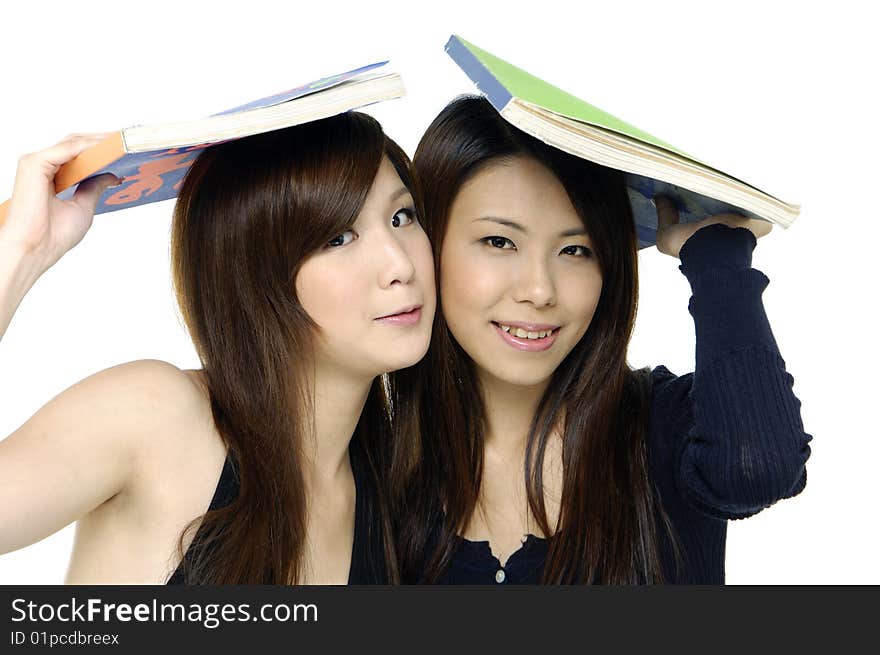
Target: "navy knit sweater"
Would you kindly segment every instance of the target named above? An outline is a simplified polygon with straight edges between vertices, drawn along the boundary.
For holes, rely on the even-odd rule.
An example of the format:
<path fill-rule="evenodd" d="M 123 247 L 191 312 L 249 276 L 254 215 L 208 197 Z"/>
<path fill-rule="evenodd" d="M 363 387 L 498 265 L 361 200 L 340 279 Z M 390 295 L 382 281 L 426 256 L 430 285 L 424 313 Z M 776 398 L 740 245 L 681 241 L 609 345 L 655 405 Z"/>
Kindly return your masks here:
<path fill-rule="evenodd" d="M 794 496 L 805 488 L 811 436 L 803 431 L 799 401 L 792 392 L 793 378 L 787 372 L 760 299 L 769 279 L 750 265 L 756 239 L 748 229 L 715 224 L 698 229 L 681 247 L 681 268 L 693 291 L 689 306 L 696 328 L 695 372 L 678 377 L 662 365 L 652 370 L 653 392 L 648 440 L 649 469 L 682 549 L 684 567 L 676 568 L 669 542 L 662 529 L 660 545 L 666 581 L 683 584 L 723 584 L 727 520 L 749 517 L 781 499 Z M 491 553 L 488 542 L 462 540 L 441 582 L 451 584 L 534 584 L 540 582 L 547 550 L 547 540 L 527 535 L 522 548 L 510 556 L 504 567 Z"/>

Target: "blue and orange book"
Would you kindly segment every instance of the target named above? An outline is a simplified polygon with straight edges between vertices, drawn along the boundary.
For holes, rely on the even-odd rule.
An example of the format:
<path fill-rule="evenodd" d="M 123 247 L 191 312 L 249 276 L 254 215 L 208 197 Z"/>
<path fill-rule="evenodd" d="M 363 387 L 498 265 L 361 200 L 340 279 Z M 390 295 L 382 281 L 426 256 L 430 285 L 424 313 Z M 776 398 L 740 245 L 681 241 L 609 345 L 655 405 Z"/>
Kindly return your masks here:
<path fill-rule="evenodd" d="M 787 203 L 698 159 L 626 122 L 552 85 L 453 34 L 446 46 L 447 53 L 471 79 L 506 120 L 527 133 L 559 149 L 602 165 L 624 171 L 635 219 L 640 249 L 653 245 L 656 239 L 657 219 L 651 200 L 656 194 L 666 194 L 677 204 L 682 222 L 693 222 L 714 214 L 731 212 L 768 221 L 787 228 L 801 211 L 798 205 Z"/>
<path fill-rule="evenodd" d="M 185 174 L 201 150 L 218 143 L 320 119 L 373 103 L 402 96 L 405 92 L 400 76 L 385 69 L 386 62 L 379 62 L 327 77 L 229 109 L 202 119 L 152 126 L 134 126 L 116 132 L 61 167 L 56 175 L 56 193 L 63 198 L 72 196 L 78 183 L 90 177 L 109 172 L 121 180 L 121 185 L 107 190 L 99 202 L 95 213 L 105 213 L 176 197 Z M 5 216 L 7 201 L 0 205 L 0 224 Z"/>

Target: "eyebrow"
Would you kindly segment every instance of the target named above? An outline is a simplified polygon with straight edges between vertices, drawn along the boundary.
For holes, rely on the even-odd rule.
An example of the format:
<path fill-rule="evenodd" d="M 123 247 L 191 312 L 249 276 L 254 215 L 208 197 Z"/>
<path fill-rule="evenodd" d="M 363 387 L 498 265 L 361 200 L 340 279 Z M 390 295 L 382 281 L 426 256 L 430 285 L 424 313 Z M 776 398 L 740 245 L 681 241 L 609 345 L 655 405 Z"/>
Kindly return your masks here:
<path fill-rule="evenodd" d="M 486 216 L 475 219 L 473 222 L 482 221 L 487 221 L 502 225 L 519 231 L 525 234 L 528 234 L 528 230 L 520 224 L 514 221 L 507 219 L 491 216 Z M 588 235 L 587 231 L 582 227 L 562 231 L 559 235 L 561 237 L 584 236 Z"/>
<path fill-rule="evenodd" d="M 393 202 L 394 201 L 405 195 L 411 194 L 410 190 L 406 187 L 402 186 L 389 196 L 389 201 Z"/>

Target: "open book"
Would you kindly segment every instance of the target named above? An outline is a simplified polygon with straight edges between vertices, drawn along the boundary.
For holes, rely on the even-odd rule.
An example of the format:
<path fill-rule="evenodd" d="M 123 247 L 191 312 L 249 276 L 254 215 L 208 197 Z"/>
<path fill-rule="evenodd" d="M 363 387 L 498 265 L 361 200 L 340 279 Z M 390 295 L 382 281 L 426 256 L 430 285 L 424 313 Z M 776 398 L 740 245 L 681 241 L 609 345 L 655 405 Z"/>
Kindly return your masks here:
<path fill-rule="evenodd" d="M 635 218 L 640 249 L 652 245 L 656 239 L 656 212 L 650 201 L 657 194 L 666 194 L 677 204 L 682 222 L 697 221 L 714 214 L 730 212 L 765 220 L 787 228 L 800 212 L 799 206 L 787 203 L 721 171 L 570 94 L 453 35 L 446 45 L 446 51 L 471 79 L 506 120 L 523 131 L 557 148 L 596 163 L 626 172 L 629 195 Z"/>
<path fill-rule="evenodd" d="M 110 171 L 123 181 L 121 185 L 107 190 L 98 203 L 96 213 L 108 212 L 176 197 L 185 174 L 201 150 L 213 144 L 321 119 L 369 104 L 402 96 L 405 92 L 400 76 L 384 69 L 386 62 L 379 62 L 361 68 L 328 77 L 227 110 L 206 118 L 151 126 L 138 126 L 122 129 L 82 153 L 59 169 L 55 179 L 57 193 L 63 198 L 70 197 L 81 180 Z M 0 224 L 5 217 L 7 201 L 0 205 Z"/>

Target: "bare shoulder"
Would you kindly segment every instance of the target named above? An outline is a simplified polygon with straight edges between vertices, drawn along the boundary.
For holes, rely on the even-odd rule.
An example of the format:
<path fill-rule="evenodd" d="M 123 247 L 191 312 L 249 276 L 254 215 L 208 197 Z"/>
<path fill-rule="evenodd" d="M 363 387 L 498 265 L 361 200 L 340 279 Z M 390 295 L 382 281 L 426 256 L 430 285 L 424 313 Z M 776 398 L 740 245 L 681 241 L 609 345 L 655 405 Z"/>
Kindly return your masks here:
<path fill-rule="evenodd" d="M 103 402 L 117 402 L 120 410 L 125 413 L 131 459 L 124 485 L 115 495 L 79 520 L 67 582 L 106 580 L 158 582 L 165 580 L 177 564 L 176 549 L 184 528 L 208 509 L 226 458 L 226 446 L 214 424 L 209 393 L 202 371 L 181 369 L 166 362 L 155 360 L 140 360 L 111 368 L 96 374 L 94 383 L 111 390 L 102 395 Z"/>
<path fill-rule="evenodd" d="M 203 371 L 181 369 L 170 363 L 160 360 L 137 360 L 108 369 L 96 375 L 105 377 L 101 386 L 115 390 L 109 393 L 137 424 L 135 449 L 144 457 L 180 457 L 211 445 L 219 437 L 213 428 L 210 398 Z"/>
<path fill-rule="evenodd" d="M 161 360 L 139 360 L 111 368 L 97 375 L 106 376 L 103 384 L 116 388 L 120 407 L 127 413 L 130 426 L 132 461 L 124 488 L 110 502 L 91 513 L 87 520 L 81 521 L 80 531 L 103 535 L 113 532 L 119 538 L 121 526 L 132 526 L 126 534 L 136 534 L 147 543 L 159 539 L 154 545 L 156 552 L 163 552 L 160 535 L 177 537 L 188 522 L 206 511 L 226 459 L 226 446 L 214 423 L 209 394 L 203 371 L 182 369 Z M 152 557 L 145 552 L 145 561 Z"/>
<path fill-rule="evenodd" d="M 0 525 L 5 526 L 0 537 L 0 553 L 28 545 L 104 506 L 127 506 L 149 504 L 151 496 L 143 492 L 149 484 L 162 484 L 171 480 L 187 489 L 199 475 L 205 480 L 221 469 L 226 450 L 213 424 L 209 398 L 196 375 L 159 360 L 142 360 L 119 365 L 93 374 L 55 396 L 17 430 L 0 442 Z"/>
<path fill-rule="evenodd" d="M 101 371 L 81 381 L 63 393 L 64 399 L 59 410 L 66 421 L 83 422 L 89 424 L 93 434 L 112 430 L 118 439 L 129 440 L 124 446 L 129 452 L 133 466 L 132 475 L 139 474 L 138 468 L 162 464 L 170 459 L 202 454 L 204 450 L 218 447 L 219 436 L 213 428 L 209 394 L 200 371 L 183 370 L 172 364 L 161 360 L 146 359 L 124 363 Z M 48 411 L 60 397 L 51 402 L 43 409 Z"/>
<path fill-rule="evenodd" d="M 159 416 L 171 414 L 187 413 L 197 409 L 197 405 L 204 399 L 200 382 L 200 372 L 183 370 L 172 364 L 161 360 L 145 359 L 125 363 L 103 370 L 81 381 L 78 385 L 101 393 L 123 402 L 125 409 L 138 412 L 158 413 Z"/>

